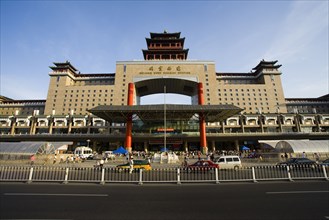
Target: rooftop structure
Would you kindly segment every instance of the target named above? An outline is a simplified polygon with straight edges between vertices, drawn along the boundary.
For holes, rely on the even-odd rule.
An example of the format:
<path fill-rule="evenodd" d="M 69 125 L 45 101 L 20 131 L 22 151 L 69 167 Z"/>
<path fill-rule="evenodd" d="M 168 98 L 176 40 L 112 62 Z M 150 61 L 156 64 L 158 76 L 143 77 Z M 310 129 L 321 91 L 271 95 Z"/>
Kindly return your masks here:
<path fill-rule="evenodd" d="M 143 50 L 144 59 L 147 60 L 186 60 L 187 58 L 188 53 L 188 49 L 184 49 L 184 44 L 185 38 L 180 38 L 180 32 L 174 33 L 168 33 L 165 31 L 162 33 L 150 33 L 150 38 L 146 38 L 147 46 L 148 50 Z"/>

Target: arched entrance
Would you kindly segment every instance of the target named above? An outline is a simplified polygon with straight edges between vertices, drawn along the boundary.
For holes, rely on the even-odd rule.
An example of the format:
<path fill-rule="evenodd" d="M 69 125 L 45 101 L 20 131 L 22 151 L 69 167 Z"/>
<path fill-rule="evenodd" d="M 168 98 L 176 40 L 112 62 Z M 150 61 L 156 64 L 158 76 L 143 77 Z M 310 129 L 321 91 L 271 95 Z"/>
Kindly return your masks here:
<path fill-rule="evenodd" d="M 191 105 L 204 105 L 203 88 L 202 83 L 198 82 L 196 77 L 163 77 L 159 78 L 143 77 L 144 78 L 139 77 L 134 79 L 134 84 L 129 82 L 128 97 L 128 105 L 133 105 L 134 102 L 136 105 L 140 105 L 140 97 L 146 96 L 151 94 L 166 93 L 172 93 L 185 95 L 191 97 Z M 208 151 L 206 137 L 206 129 L 205 118 L 203 113 L 199 113 L 199 121 L 200 143 L 200 149 L 205 153 Z M 132 133 L 131 135 L 132 126 L 131 115 L 127 120 L 126 139 L 126 146 L 128 150 L 132 148 Z M 164 132 L 164 136 L 166 136 L 167 128 L 165 125 Z M 164 138 L 164 146 L 166 146 L 166 138 Z M 169 131 L 175 131 L 172 127 Z M 164 120 L 164 124 L 166 124 L 166 117 Z M 134 96 L 136 101 L 132 101 Z M 132 95 L 132 90 L 135 92 Z"/>
<path fill-rule="evenodd" d="M 191 104 L 198 105 L 198 82 L 197 77 L 161 77 L 157 78 L 149 77 L 134 77 L 135 97 L 135 104 L 140 106 L 140 98 L 144 96 L 155 94 L 159 94 L 164 93 L 164 87 L 167 93 L 179 94 L 191 97 Z"/>

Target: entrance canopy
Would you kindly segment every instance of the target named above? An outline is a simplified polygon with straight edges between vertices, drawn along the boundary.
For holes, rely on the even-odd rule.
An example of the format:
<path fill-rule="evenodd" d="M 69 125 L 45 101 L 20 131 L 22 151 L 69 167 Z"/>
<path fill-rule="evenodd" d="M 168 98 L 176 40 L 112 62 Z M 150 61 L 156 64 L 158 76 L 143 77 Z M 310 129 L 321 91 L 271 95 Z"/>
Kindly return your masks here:
<path fill-rule="evenodd" d="M 276 144 L 275 149 L 280 152 L 295 153 L 304 153 L 302 152 L 309 153 L 329 153 L 329 140 L 284 140 L 286 141 L 281 141 Z"/>
<path fill-rule="evenodd" d="M 88 111 L 93 114 L 108 121 L 120 123 L 125 123 L 129 117 L 131 115 L 144 121 L 160 121 L 164 119 L 164 112 L 166 112 L 166 120 L 184 120 L 186 121 L 203 113 L 206 122 L 215 122 L 220 121 L 239 113 L 242 109 L 233 105 L 171 105 L 146 105 L 124 106 L 116 106 L 112 105 L 108 106 L 98 106 Z"/>
<path fill-rule="evenodd" d="M 60 148 L 65 145 L 70 145 L 74 143 L 72 142 L 51 142 L 53 143 L 45 142 L 1 142 L 0 147 L 0 154 L 11 154 L 22 155 L 43 154 L 54 154 L 56 150 Z"/>

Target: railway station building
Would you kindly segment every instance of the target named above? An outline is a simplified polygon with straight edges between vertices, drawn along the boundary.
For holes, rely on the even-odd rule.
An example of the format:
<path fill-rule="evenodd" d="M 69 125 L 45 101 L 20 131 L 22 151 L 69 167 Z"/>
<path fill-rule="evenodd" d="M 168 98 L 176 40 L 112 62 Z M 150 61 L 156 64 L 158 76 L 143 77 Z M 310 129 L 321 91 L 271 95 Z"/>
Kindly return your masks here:
<path fill-rule="evenodd" d="M 99 134 L 104 135 L 102 140 L 90 137 L 95 145 L 105 143 L 108 147 L 123 145 L 129 150 L 140 149 L 159 149 L 162 145 L 167 145 L 174 149 L 199 149 L 206 153 L 209 146 L 213 149 L 223 144 L 221 138 L 212 138 L 211 143 L 207 138 L 207 134 L 211 133 L 254 132 L 273 132 L 298 131 L 298 126 L 293 116 L 289 119 L 288 115 L 293 113 L 288 111 L 281 80 L 280 64 L 276 61 L 270 61 L 260 60 L 252 69 L 242 73 L 231 73 L 217 71 L 215 62 L 210 60 L 188 60 L 189 49 L 184 48 L 185 39 L 180 32 L 170 33 L 165 31 L 161 33 L 151 33 L 146 39 L 147 48 L 142 51 L 144 60 L 135 61 L 116 61 L 115 73 L 82 73 L 70 61 L 56 62 L 50 68 L 50 81 L 46 100 L 13 100 L 1 96 L 0 110 L 1 112 L 0 125 L 1 134 L 16 134 L 23 131 L 29 134 Z M 191 103 L 187 105 L 176 105 L 170 104 L 170 100 L 162 105 L 141 105 L 141 97 L 161 93 L 171 93 L 184 95 L 190 97 Z M 312 130 L 326 130 L 329 126 L 329 116 L 325 115 L 321 116 L 312 115 Z M 25 122 L 24 130 L 19 130 L 19 118 L 24 118 Z M 231 139 L 236 147 L 240 145 L 239 141 Z M 290 126 L 284 127 L 285 121 L 292 121 Z M 273 119 L 274 126 L 266 126 Z M 324 106 L 329 100 L 321 100 Z M 249 140 L 241 140 L 244 144 Z"/>

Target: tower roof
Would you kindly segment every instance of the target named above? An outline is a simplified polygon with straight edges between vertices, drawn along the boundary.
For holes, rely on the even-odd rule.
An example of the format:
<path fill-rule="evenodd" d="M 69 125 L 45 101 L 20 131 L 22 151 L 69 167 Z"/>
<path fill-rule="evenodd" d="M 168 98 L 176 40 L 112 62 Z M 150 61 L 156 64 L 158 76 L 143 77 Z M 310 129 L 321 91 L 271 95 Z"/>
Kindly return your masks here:
<path fill-rule="evenodd" d="M 52 63 L 56 66 L 51 66 L 49 67 L 53 70 L 64 69 L 69 69 L 73 72 L 79 71 L 68 61 L 65 62 L 56 62 Z"/>
<path fill-rule="evenodd" d="M 262 60 L 261 60 L 259 64 L 255 67 L 252 69 L 257 71 L 263 68 L 274 68 L 276 69 L 281 67 L 283 65 L 274 65 L 278 62 L 277 60 L 273 61 L 265 61 L 264 59 Z"/>
<path fill-rule="evenodd" d="M 178 38 L 176 39 L 180 38 L 180 36 L 181 32 L 168 33 L 166 30 L 162 33 L 160 33 L 150 32 L 150 36 L 152 39 L 157 38 Z"/>

